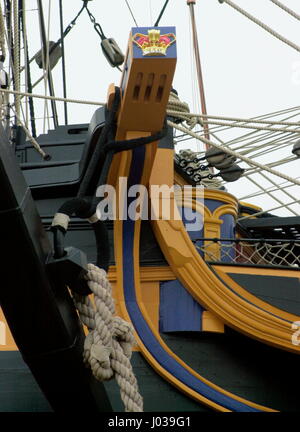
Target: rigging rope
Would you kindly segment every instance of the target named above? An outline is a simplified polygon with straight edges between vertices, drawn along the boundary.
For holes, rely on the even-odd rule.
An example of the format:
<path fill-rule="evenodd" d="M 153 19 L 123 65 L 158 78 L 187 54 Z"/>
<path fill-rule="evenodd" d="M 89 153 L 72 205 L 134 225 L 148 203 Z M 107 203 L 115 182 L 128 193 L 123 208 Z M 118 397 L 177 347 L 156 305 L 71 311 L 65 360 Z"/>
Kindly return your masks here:
<path fill-rule="evenodd" d="M 126 3 L 130 13 L 136 26 L 137 28 L 138 26 L 138 25 L 134 15 L 130 6 L 128 0 L 125 0 Z"/>
<path fill-rule="evenodd" d="M 6 41 L 5 43 L 6 36 L 6 32 L 3 12 L 1 2 L 0 4 L 0 51 L 1 49 L 0 58 L 0 68 L 2 72 L 3 70 L 3 64 L 5 60 L 6 56 Z M 8 100 L 8 95 L 1 94 L 0 99 L 0 112 L 1 120 L 4 124 L 9 116 L 8 111 L 9 107 Z M 7 81 L 7 85 L 9 84 Z"/>
<path fill-rule="evenodd" d="M 1 57 L 1 61 L 4 61 L 6 55 L 5 54 L 6 50 L 5 41 L 5 25 L 4 20 L 2 6 L 0 2 L 0 41 Z"/>
<path fill-rule="evenodd" d="M 281 183 L 276 185 L 276 187 L 271 187 L 271 186 L 263 190 L 258 190 L 260 191 L 253 192 L 247 195 L 245 195 L 239 198 L 241 202 L 242 201 L 246 201 L 246 200 L 251 198 L 255 198 L 262 195 L 267 194 L 270 192 L 273 192 L 278 191 L 279 188 L 281 192 L 282 191 L 295 186 L 286 181 L 285 181 Z M 298 175 L 297 179 L 299 179 L 300 178 Z"/>
<path fill-rule="evenodd" d="M 27 36 L 26 17 L 24 5 L 24 0 L 23 0 L 22 4 L 21 19 L 21 26 L 20 33 L 22 33 L 23 37 L 23 44 L 24 60 L 25 66 L 28 62 L 28 55 Z M 25 113 L 25 123 L 27 129 L 28 127 L 28 121 L 29 117 L 28 106 L 29 108 L 28 98 L 26 98 L 25 107 L 26 112 Z M 28 89 L 29 87 L 29 82 L 28 69 L 29 68 L 25 67 L 25 88 Z"/>
<path fill-rule="evenodd" d="M 154 25 L 154 27 L 157 27 L 158 26 L 161 19 L 163 15 L 168 4 L 169 0 L 166 0 L 164 5 Z"/>
<path fill-rule="evenodd" d="M 78 18 L 86 7 L 87 3 L 85 0 L 83 5 L 77 14 L 66 28 L 63 32 L 62 36 L 58 40 L 55 45 L 57 45 L 56 46 L 62 42 L 62 38 L 63 40 L 71 30 L 76 24 L 76 22 Z M 54 49 L 54 48 L 55 47 L 51 48 Z M 32 61 L 34 58 L 33 56 L 33 58 Z"/>
<path fill-rule="evenodd" d="M 260 181 L 259 184 L 256 180 L 251 177 L 246 174 L 245 173 L 245 177 L 252 183 L 259 188 L 264 191 L 264 193 L 271 197 L 273 200 L 278 202 L 281 206 L 282 207 L 284 207 L 290 211 L 293 215 L 297 216 L 298 214 L 291 208 L 290 208 L 288 204 L 283 202 L 283 201 L 274 194 L 271 192 L 267 192 L 265 188 L 262 185 Z M 259 174 L 266 178 L 268 181 L 274 184 L 274 182 L 268 177 L 263 174 L 261 170 L 259 173 Z M 284 192 L 288 197 L 289 195 L 285 190 Z M 293 200 L 296 200 L 294 199 L 296 198 L 292 197 Z"/>
<path fill-rule="evenodd" d="M 253 118 L 248 119 L 232 117 L 218 116 L 204 114 L 200 114 L 188 113 L 189 116 L 194 117 L 199 117 L 203 118 L 204 122 L 207 118 L 211 119 L 222 120 L 237 122 L 252 123 L 278 125 L 297 126 L 300 127 L 300 123 L 298 122 L 275 121 L 271 120 L 265 120 Z M 300 107 L 295 108 L 300 110 Z"/>
<path fill-rule="evenodd" d="M 255 217 L 263 214 L 267 212 L 264 210 L 262 211 L 260 211 L 247 216 L 244 216 L 238 219 L 238 221 L 239 221 Z M 286 207 L 286 204 L 269 209 L 268 208 L 268 213 L 273 212 L 273 211 L 281 209 Z M 290 204 L 288 205 L 299 204 L 299 199 L 296 200 L 287 204 Z"/>
<path fill-rule="evenodd" d="M 84 362 L 91 367 L 93 374 L 97 380 L 101 381 L 110 379 L 114 376 L 120 388 L 121 398 L 124 404 L 126 412 L 143 412 L 143 400 L 139 392 L 137 381 L 131 366 L 130 359 L 132 352 L 132 348 L 135 343 L 131 324 L 119 317 L 114 316 L 115 309 L 111 286 L 108 280 L 105 270 L 99 268 L 92 264 L 88 264 L 88 272 L 86 278 L 90 289 L 94 295 L 94 304 L 88 296 L 84 297 L 74 293 L 74 300 L 82 323 L 87 326 L 89 333 L 85 339 L 84 348 Z"/>
<path fill-rule="evenodd" d="M 225 3 L 227 4 L 237 11 L 243 15 L 251 21 L 255 23 L 268 32 L 276 38 L 280 40 L 284 43 L 295 49 L 296 51 L 300 52 L 300 47 L 283 36 L 277 32 L 249 13 L 236 4 L 230 0 L 219 0 L 220 3 Z"/>
<path fill-rule="evenodd" d="M 57 101 L 74 103 L 100 106 L 104 106 L 107 104 L 103 102 L 90 101 L 86 100 L 80 100 L 74 99 L 64 98 L 53 96 L 47 96 L 38 94 L 34 94 L 26 92 L 23 92 L 6 89 L 0 88 L 0 92 L 13 94 L 17 94 L 21 96 L 28 96 L 34 98 L 46 99 L 51 100 Z"/>
<path fill-rule="evenodd" d="M 13 25 L 14 45 L 13 49 L 14 59 L 13 69 L 14 77 L 15 88 L 16 92 L 20 91 L 20 61 L 19 38 L 19 13 L 18 0 L 13 0 Z M 16 111 L 17 123 L 18 124 L 20 116 L 20 107 L 21 103 L 20 99 L 20 95 L 17 93 L 15 95 L 15 107 Z"/>
<path fill-rule="evenodd" d="M 44 86 L 45 96 L 48 92 L 47 89 L 47 85 L 48 81 L 52 79 L 51 76 L 50 64 L 49 45 L 50 22 L 51 10 L 51 0 L 49 0 L 48 7 L 48 21 L 47 36 L 45 27 L 45 36 L 46 37 L 45 44 L 45 48 L 44 45 L 41 31 L 41 35 L 42 55 L 42 62 L 43 66 Z M 46 133 L 46 124 L 48 121 L 48 129 L 50 129 L 48 100 L 44 99 L 44 112 L 43 129 L 43 133 Z"/>
<path fill-rule="evenodd" d="M 62 36 L 58 39 L 56 43 L 52 46 L 50 50 L 50 55 L 54 49 L 58 46 L 71 30 L 75 25 L 78 18 L 81 14 L 83 10 L 84 10 L 87 3 L 86 1 L 85 1 L 82 7 L 75 17 L 66 28 L 63 32 Z M 31 61 L 34 61 L 36 57 L 36 53 L 34 56 L 30 58 L 29 63 L 29 64 L 33 62 Z M 24 67 L 23 66 L 20 70 L 21 73 L 24 69 Z M 39 10 L 37 9 L 32 9 L 35 10 Z"/>
<path fill-rule="evenodd" d="M 196 139 L 200 140 L 204 143 L 221 150 L 224 152 L 234 156 L 239 159 L 245 162 L 251 166 L 255 166 L 260 169 L 276 176 L 284 179 L 296 185 L 300 186 L 300 181 L 287 175 L 251 159 L 227 147 L 223 146 L 211 141 L 192 131 L 187 128 L 177 124 L 169 120 L 168 119 L 167 124 L 172 127 L 191 136 Z"/>
<path fill-rule="evenodd" d="M 280 204 L 280 206 L 275 208 L 277 209 L 283 207 L 289 210 L 292 214 L 297 215 L 297 214 L 290 206 L 291 203 L 285 203 L 279 199 L 276 195 L 272 194 L 273 191 L 270 191 L 269 196 L 271 197 Z M 256 157 L 260 155 L 274 150 L 269 148 L 272 143 L 268 142 L 266 143 L 261 145 L 259 148 L 255 147 L 255 148 L 244 151 L 241 153 L 244 155 L 254 150 L 254 151 L 259 150 L 261 147 L 262 149 L 268 146 L 268 150 L 265 150 L 255 155 Z M 244 177 L 245 177 L 256 186 L 265 193 L 269 194 L 268 193 L 265 188 L 263 188 L 262 184 L 255 181 L 250 174 L 250 173 L 245 172 Z M 275 185 L 277 184 L 259 168 L 259 170 L 256 166 L 256 168 L 252 167 L 253 168 L 248 168 L 248 170 L 252 170 L 254 174 L 256 172 L 260 174 L 264 178 Z M 291 158 L 284 160 L 275 164 L 268 164 L 267 166 L 271 167 L 288 162 L 296 159 L 289 159 Z M 299 201 L 293 196 L 293 195 L 288 192 L 284 190 L 283 192 L 287 195 L 286 196 L 293 199 L 292 203 L 295 203 Z M 266 116 L 261 116 L 258 118 L 254 118 L 253 120 L 264 121 L 268 124 L 272 123 L 270 122 L 272 121 L 267 122 L 261 118 L 265 118 L 269 115 L 264 115 Z M 293 115 L 283 119 L 282 123 L 292 124 L 291 122 L 287 122 L 285 121 L 299 114 L 295 114 Z M 224 142 L 217 137 L 212 131 L 211 135 L 216 139 L 224 146 Z M 282 115 L 284 113 L 282 112 L 271 113 L 272 116 L 276 114 L 278 115 Z M 282 131 L 281 135 L 285 135 L 285 140 L 286 136 L 290 136 L 291 134 L 292 133 L 288 133 L 284 134 Z M 190 113 L 186 113 L 186 116 L 194 116 L 194 114 Z M 267 136 L 274 135 L 274 132 L 272 133 L 263 134 Z M 236 119 L 243 121 L 247 124 L 247 121 L 243 119 Z M 247 138 L 247 136 L 258 132 L 250 132 L 252 133 L 246 135 Z M 273 142 L 273 149 L 275 144 L 278 139 Z M 290 143 L 286 144 L 287 143 L 283 143 L 284 146 L 290 145 Z M 299 126 L 297 122 L 292 125 Z M 287 127 L 283 130 L 286 132 L 288 131 Z M 240 138 L 235 139 L 239 142 L 240 142 Z M 241 146 L 244 150 L 245 146 L 245 145 Z M 275 147 L 275 150 L 278 150 L 278 147 Z M 208 117 L 212 117 L 210 116 L 204 116 L 205 118 Z M 184 153 L 184 150 L 179 153 Z M 233 143 L 236 141 L 234 140 L 231 142 Z M 266 138 L 267 137 L 262 138 L 265 140 Z M 281 123 L 279 122 L 273 122 L 276 123 Z M 252 119 L 248 120 L 252 121 Z M 276 134 L 278 135 L 277 131 Z M 234 150 L 237 151 L 237 149 Z M 201 118 L 203 117 L 202 115 Z M 200 175 L 202 174 L 201 172 Z"/>
<path fill-rule="evenodd" d="M 281 1 L 275 0 L 269 0 L 273 3 L 289 14 L 295 18 L 300 21 L 300 14 L 299 16 L 296 12 L 289 8 L 285 5 L 280 2 Z"/>
<path fill-rule="evenodd" d="M 189 117 L 192 121 L 193 127 L 198 123 L 200 123 L 202 127 L 206 124 L 213 124 L 221 126 L 228 126 L 231 128 L 246 128 L 260 130 L 265 130 L 275 132 L 282 132 L 299 133 L 300 129 L 290 129 L 274 128 L 266 126 L 254 126 L 250 124 L 254 123 L 265 124 L 294 126 L 299 127 L 300 123 L 267 121 L 251 119 L 247 120 L 246 119 L 225 117 L 217 116 L 213 116 L 202 114 L 195 114 L 188 111 L 185 112 L 180 110 L 172 109 L 177 107 L 175 103 L 173 104 L 169 104 L 167 108 L 167 114 L 171 116 L 175 116 L 184 119 L 186 122 Z M 213 119 L 219 119 L 227 121 L 233 121 L 238 123 L 227 123 L 219 121 Z M 246 123 L 242 125 L 237 122 Z M 181 110 L 180 104 L 178 105 Z M 212 119 L 214 120 L 207 120 Z"/>
<path fill-rule="evenodd" d="M 29 93 L 32 93 L 32 85 L 31 72 L 29 62 L 29 55 L 27 35 L 27 26 L 25 4 L 25 0 L 23 0 L 22 7 L 22 12 L 21 19 L 23 38 L 24 55 L 25 69 L 25 82 L 26 88 Z M 28 101 L 30 117 L 31 131 L 33 138 L 34 136 L 35 139 L 36 135 L 35 112 L 33 99 L 29 96 Z M 26 102 L 26 114 L 27 112 L 27 100 Z M 9 94 L 6 95 L 9 97 Z"/>

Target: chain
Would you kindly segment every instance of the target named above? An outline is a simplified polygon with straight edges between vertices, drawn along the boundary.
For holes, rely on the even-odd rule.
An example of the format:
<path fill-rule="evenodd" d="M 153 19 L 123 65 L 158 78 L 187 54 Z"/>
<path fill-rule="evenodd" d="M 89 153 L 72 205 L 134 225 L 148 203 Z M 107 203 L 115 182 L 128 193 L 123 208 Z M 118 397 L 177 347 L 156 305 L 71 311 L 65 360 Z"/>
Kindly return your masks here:
<path fill-rule="evenodd" d="M 62 39 L 64 39 L 76 24 L 77 20 L 85 8 L 87 12 L 95 30 L 98 34 L 100 36 L 101 40 L 106 39 L 102 28 L 100 24 L 98 23 L 97 23 L 96 19 L 87 6 L 89 0 L 84 0 L 84 3 L 82 7 L 78 13 L 75 17 L 66 28 L 64 31 L 62 36 L 55 44 L 51 49 L 51 53 L 53 51 L 55 47 L 61 43 Z"/>
<path fill-rule="evenodd" d="M 90 11 L 87 6 L 86 4 L 85 6 L 86 10 L 93 25 L 95 30 L 98 34 L 102 40 L 106 39 L 105 35 L 104 34 L 103 30 L 100 24 L 96 22 L 96 20 L 94 16 Z"/>
<path fill-rule="evenodd" d="M 61 43 L 62 39 L 64 39 L 76 24 L 77 20 L 83 11 L 85 8 L 93 25 L 95 30 L 98 34 L 102 40 L 106 38 L 102 29 L 102 28 L 99 23 L 97 23 L 95 18 L 93 14 L 90 11 L 87 6 L 89 0 L 84 0 L 84 4 L 75 17 L 66 28 L 63 33 L 62 37 L 58 39 L 58 41 L 51 47 L 50 52 L 50 53 Z"/>
<path fill-rule="evenodd" d="M 56 45 L 60 44 L 63 38 L 65 38 L 67 35 L 76 24 L 76 22 L 79 17 L 85 8 L 87 8 L 87 6 L 88 0 L 85 0 L 83 5 L 79 12 L 78 13 L 75 17 L 66 28 L 63 33 L 63 35 L 56 43 Z"/>

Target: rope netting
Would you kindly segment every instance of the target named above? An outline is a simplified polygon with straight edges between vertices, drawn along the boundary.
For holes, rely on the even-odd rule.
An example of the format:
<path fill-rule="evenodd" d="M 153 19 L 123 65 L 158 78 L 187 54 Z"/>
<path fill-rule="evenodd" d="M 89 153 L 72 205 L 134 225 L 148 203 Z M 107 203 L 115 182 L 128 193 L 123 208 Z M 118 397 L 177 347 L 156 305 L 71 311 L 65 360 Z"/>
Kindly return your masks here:
<path fill-rule="evenodd" d="M 195 246 L 202 256 L 209 262 L 233 263 L 259 265 L 300 267 L 300 240 L 280 240 L 240 239 L 202 239 L 195 242 Z"/>

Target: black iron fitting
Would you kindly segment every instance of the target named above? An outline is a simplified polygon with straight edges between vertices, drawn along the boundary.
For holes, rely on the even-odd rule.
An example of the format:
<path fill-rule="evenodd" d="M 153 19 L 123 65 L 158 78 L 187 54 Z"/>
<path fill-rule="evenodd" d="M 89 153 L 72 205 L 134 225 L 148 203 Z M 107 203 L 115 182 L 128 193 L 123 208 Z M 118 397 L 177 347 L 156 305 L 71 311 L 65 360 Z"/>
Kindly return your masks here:
<path fill-rule="evenodd" d="M 88 283 L 85 277 L 87 273 L 87 257 L 84 252 L 74 247 L 68 247 L 64 249 L 65 255 L 60 258 L 51 257 L 46 264 L 47 270 L 51 279 L 55 281 L 55 285 L 64 286 L 68 286 L 70 290 L 85 297 L 93 292 L 89 288 Z"/>

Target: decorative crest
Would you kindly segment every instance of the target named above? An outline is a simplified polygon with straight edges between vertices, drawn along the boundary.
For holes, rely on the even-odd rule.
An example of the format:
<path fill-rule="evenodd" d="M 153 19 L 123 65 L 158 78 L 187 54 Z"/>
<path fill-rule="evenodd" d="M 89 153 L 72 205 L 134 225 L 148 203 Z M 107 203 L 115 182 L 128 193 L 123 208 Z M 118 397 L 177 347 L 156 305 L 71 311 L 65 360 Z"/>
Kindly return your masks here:
<path fill-rule="evenodd" d="M 132 39 L 135 44 L 142 50 L 144 56 L 155 56 L 166 55 L 168 47 L 173 44 L 176 40 L 175 34 L 171 33 L 160 35 L 160 30 L 156 29 L 148 29 L 148 35 L 143 34 L 139 33 L 134 34 Z"/>

